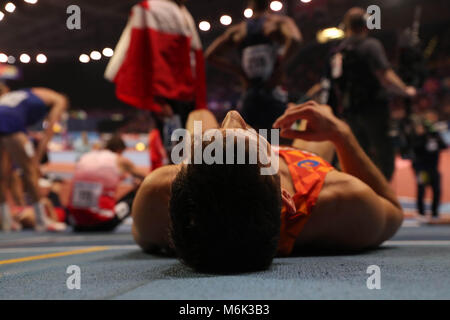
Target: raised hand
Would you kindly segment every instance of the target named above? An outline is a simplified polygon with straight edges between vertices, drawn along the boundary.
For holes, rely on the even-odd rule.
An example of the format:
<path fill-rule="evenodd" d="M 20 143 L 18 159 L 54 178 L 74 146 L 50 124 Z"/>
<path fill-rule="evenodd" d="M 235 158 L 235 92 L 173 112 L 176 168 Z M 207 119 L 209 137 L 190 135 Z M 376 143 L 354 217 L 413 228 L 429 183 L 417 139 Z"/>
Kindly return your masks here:
<path fill-rule="evenodd" d="M 275 128 L 280 128 L 282 137 L 292 139 L 302 139 L 308 141 L 333 141 L 339 132 L 346 127 L 345 123 L 335 117 L 330 107 L 326 105 L 320 105 L 313 101 L 309 101 L 299 105 L 290 105 L 283 115 L 276 120 L 273 126 Z M 307 122 L 306 129 L 302 131 L 292 129 L 293 123 L 299 120 L 306 120 Z"/>

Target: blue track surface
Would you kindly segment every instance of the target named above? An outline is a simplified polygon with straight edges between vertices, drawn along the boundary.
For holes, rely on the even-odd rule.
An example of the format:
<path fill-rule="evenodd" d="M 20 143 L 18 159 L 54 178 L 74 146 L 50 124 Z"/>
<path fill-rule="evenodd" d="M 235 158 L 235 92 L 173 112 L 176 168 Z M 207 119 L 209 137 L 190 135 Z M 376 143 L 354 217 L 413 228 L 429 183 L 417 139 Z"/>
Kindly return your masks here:
<path fill-rule="evenodd" d="M 68 233 L 60 234 L 39 234 L 32 232 L 10 233 L 0 233 L 0 299 L 450 299 L 450 226 L 415 226 L 412 222 L 410 227 L 403 227 L 396 237 L 377 250 L 356 255 L 324 256 L 310 256 L 276 259 L 270 269 L 264 272 L 227 276 L 216 276 L 194 273 L 175 259 L 142 253 L 132 240 L 129 225 L 124 225 L 116 233 L 84 235 Z M 1 261 L 33 256 L 91 248 L 101 246 L 101 251 L 6 264 Z M 78 265 L 81 270 L 81 290 L 69 290 L 65 284 L 69 275 L 66 271 L 69 265 Z M 369 265 L 378 265 L 381 270 L 381 290 L 369 290 L 365 284 L 369 276 L 366 272 Z"/>

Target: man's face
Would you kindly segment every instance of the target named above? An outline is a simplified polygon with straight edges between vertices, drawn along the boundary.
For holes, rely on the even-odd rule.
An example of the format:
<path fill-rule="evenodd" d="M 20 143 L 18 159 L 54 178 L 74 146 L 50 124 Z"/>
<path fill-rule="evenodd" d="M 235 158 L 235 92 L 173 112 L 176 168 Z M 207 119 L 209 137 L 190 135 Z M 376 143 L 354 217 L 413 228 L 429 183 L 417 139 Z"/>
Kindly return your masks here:
<path fill-rule="evenodd" d="M 237 129 L 241 129 L 247 132 L 254 132 L 254 130 L 251 126 L 247 124 L 240 114 L 236 111 L 229 111 L 227 114 L 220 127 L 221 131 Z M 260 135 L 256 132 L 255 136 L 259 141 L 259 139 L 263 139 L 268 145 L 270 148 L 270 144 L 267 141 L 267 139 Z"/>
<path fill-rule="evenodd" d="M 261 135 L 249 125 L 245 121 L 240 114 L 236 111 L 231 111 L 227 113 L 227 114 L 221 125 L 219 130 L 223 133 L 226 131 L 233 130 L 236 136 L 243 139 L 235 139 L 238 141 L 245 141 L 250 145 L 255 146 L 259 150 L 264 149 L 267 151 L 267 158 L 264 163 L 267 164 L 271 156 L 273 151 L 271 145 L 265 137 Z M 261 156 L 261 153 L 258 151 L 258 155 Z M 253 141 L 254 143 L 249 143 L 249 141 Z M 279 176 L 277 174 L 273 176 Z"/>

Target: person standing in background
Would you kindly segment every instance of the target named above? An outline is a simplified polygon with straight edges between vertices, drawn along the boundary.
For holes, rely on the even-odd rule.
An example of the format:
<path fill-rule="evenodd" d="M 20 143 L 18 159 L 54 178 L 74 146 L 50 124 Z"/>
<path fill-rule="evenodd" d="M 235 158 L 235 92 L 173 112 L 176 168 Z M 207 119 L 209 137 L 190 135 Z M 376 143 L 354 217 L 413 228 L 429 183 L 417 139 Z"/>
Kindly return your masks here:
<path fill-rule="evenodd" d="M 74 150 L 77 154 L 77 160 L 81 158 L 81 156 L 91 151 L 91 146 L 89 142 L 89 139 L 88 134 L 86 131 L 82 131 L 80 137 L 76 139 L 73 146 Z"/>
<path fill-rule="evenodd" d="M 363 149 L 380 169 L 389 181 L 394 171 L 394 162 L 395 156 L 393 144 L 389 135 L 390 115 L 388 101 L 388 90 L 403 97 L 415 97 L 416 89 L 405 84 L 397 75 L 392 68 L 388 60 L 382 42 L 368 35 L 369 31 L 367 27 L 366 14 L 365 10 L 356 7 L 350 9 L 344 16 L 344 23 L 345 38 L 333 52 L 328 70 L 331 87 L 333 92 L 332 97 L 337 96 L 336 101 L 329 101 L 335 111 L 340 109 L 340 115 L 351 127 Z"/>
<path fill-rule="evenodd" d="M 253 11 L 253 16 L 248 20 L 231 27 L 222 35 L 214 41 L 206 51 L 205 55 L 207 60 L 212 64 L 239 77 L 243 83 L 244 94 L 242 100 L 241 114 L 246 122 L 255 129 L 270 129 L 274 121 L 283 114 L 287 106 L 288 99 L 286 91 L 282 89 L 283 78 L 287 62 L 293 57 L 302 39 L 301 33 L 294 20 L 287 16 L 269 13 L 269 0 L 251 0 L 248 5 Z M 236 48 L 240 53 L 241 63 L 237 64 L 224 55 Z"/>
<path fill-rule="evenodd" d="M 185 5 L 186 0 L 146 0 L 135 5 L 132 9 L 128 23 L 116 47 L 114 55 L 111 59 L 105 72 L 105 78 L 116 84 L 116 95 L 118 99 L 134 107 L 151 111 L 157 121 L 157 127 L 161 134 L 166 131 L 169 139 L 175 123 L 177 128 L 183 127 L 190 112 L 195 109 L 206 109 L 206 84 L 205 67 L 202 46 L 195 22 Z M 172 130 L 164 130 L 168 126 Z M 165 142 L 168 138 L 163 136 Z"/>
<path fill-rule="evenodd" d="M 439 164 L 440 152 L 448 147 L 438 132 L 434 128 L 432 124 L 423 119 L 419 119 L 415 126 L 415 133 L 412 140 L 413 146 L 413 167 L 416 175 L 417 187 L 417 208 L 420 216 L 425 217 L 425 212 L 424 199 L 426 187 L 431 186 L 433 192 L 432 211 L 432 217 L 431 221 L 436 221 L 439 216 L 439 209 L 441 194 L 441 175 L 439 171 Z"/>

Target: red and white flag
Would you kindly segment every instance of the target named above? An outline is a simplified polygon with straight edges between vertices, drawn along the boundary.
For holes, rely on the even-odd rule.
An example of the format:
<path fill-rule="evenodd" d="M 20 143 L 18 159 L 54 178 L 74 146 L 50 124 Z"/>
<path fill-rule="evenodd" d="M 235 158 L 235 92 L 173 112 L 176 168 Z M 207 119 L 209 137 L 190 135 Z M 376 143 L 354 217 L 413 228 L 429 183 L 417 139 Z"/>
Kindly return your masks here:
<path fill-rule="evenodd" d="M 184 101 L 195 101 L 197 109 L 206 108 L 206 94 L 205 65 L 201 43 L 193 18 L 184 6 L 178 6 L 175 2 L 168 0 L 148 0 L 135 5 L 132 9 L 128 23 L 116 47 L 115 52 L 109 63 L 105 72 L 105 78 L 116 84 L 116 96 L 122 101 L 138 108 L 159 112 L 162 108 L 153 101 L 155 96 Z"/>

